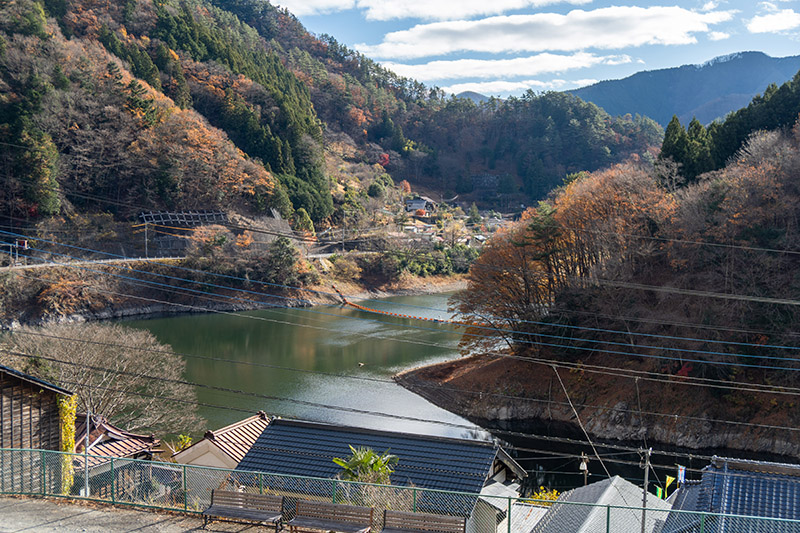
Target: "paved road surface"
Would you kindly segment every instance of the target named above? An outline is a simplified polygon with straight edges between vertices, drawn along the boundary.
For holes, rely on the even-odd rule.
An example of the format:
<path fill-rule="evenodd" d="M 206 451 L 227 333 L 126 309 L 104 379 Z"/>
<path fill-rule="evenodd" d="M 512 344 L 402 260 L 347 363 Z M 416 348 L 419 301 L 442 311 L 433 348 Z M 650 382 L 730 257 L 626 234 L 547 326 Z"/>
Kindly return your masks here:
<path fill-rule="evenodd" d="M 88 502 L 73 502 L 65 500 L 16 497 L 0 497 L 0 533 L 37 533 L 41 532 L 78 533 L 142 532 L 149 533 L 175 533 L 191 531 L 204 531 L 202 518 L 188 515 L 163 513 L 129 507 L 116 507 Z M 248 533 L 260 531 L 274 531 L 274 528 L 219 521 L 214 521 L 208 525 L 207 532 L 227 532 Z"/>

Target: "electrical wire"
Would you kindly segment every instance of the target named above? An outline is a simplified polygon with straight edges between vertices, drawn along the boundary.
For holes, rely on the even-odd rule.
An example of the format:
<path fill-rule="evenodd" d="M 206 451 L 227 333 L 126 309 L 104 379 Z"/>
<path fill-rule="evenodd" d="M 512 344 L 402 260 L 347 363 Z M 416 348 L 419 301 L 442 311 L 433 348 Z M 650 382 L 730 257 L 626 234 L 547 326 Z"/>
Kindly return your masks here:
<path fill-rule="evenodd" d="M 593 343 L 606 346 L 618 346 L 642 349 L 652 349 L 673 352 L 687 353 L 728 357 L 738 357 L 767 360 L 786 361 L 800 361 L 800 358 L 720 352 L 716 351 L 651 345 L 635 345 L 615 341 L 578 338 L 541 333 L 499 329 L 502 333 L 533 336 L 561 340 Z M 299 301 L 301 299 L 277 295 L 267 295 L 259 292 L 200 281 L 191 280 L 174 276 L 135 269 L 128 267 L 114 267 L 125 270 L 182 282 L 208 286 L 213 288 L 231 290 L 251 294 L 261 297 L 267 296 L 284 300 Z M 691 360 L 680 357 L 680 359 L 670 358 L 666 359 L 693 362 L 706 362 L 710 364 L 724 364 L 720 362 Z M 472 329 L 486 329 L 497 332 L 498 328 L 469 324 Z M 56 252 L 45 252 L 47 253 L 71 259 L 77 259 L 76 257 Z M 665 358 L 667 357 L 642 354 L 635 354 L 643 357 L 658 358 Z M 161 286 L 165 285 L 157 282 L 142 280 L 142 282 Z M 467 333 L 467 335 L 479 337 L 487 337 L 484 335 L 477 335 L 473 333 Z M 75 266 L 68 263 L 55 263 L 62 266 Z M 560 344 L 544 343 L 551 346 L 564 347 Z M 519 342 L 526 343 L 533 342 L 520 339 L 515 339 Z M 191 289 L 184 289 L 193 293 L 202 292 Z M 781 347 L 787 349 L 800 349 L 796 347 Z M 789 366 L 776 368 L 790 370 Z M 32 247 L 32 251 L 44 251 Z M 23 257 L 37 258 L 23 254 Z M 581 349 L 575 346 L 569 346 L 569 348 Z M 113 276 L 114 274 L 106 273 Z"/>
<path fill-rule="evenodd" d="M 518 322 L 550 327 L 633 336 L 715 344 L 752 347 L 764 349 L 800 350 L 800 347 L 796 346 L 750 343 L 713 339 L 652 334 L 590 327 L 586 326 L 578 326 L 539 321 L 524 320 Z M 329 291 L 310 290 L 306 288 L 246 279 L 240 277 L 208 272 L 172 264 L 165 264 L 170 268 L 244 282 L 284 289 L 305 291 L 334 298 L 338 295 Z M 77 246 L 46 240 L 40 240 L 47 243 L 73 249 L 117 257 L 121 259 L 129 259 L 124 256 Z M 706 353 L 714 355 L 730 355 L 725 353 L 657 346 L 636 345 L 640 348 L 647 348 L 664 349 L 670 351 L 685 351 L 693 353 Z M 500 332 L 518 335 L 531 335 L 547 337 L 564 338 L 542 333 L 524 331 L 501 328 Z M 447 313 L 445 309 L 412 305 L 412 307 Z M 0 233 L 22 238 L 33 238 L 22 234 L 0 231 Z M 622 343 L 610 341 L 602 341 L 602 343 L 623 346 L 631 346 L 631 343 Z M 74 259 L 76 257 L 45 250 L 33 249 L 45 253 L 56 254 Z M 472 327 L 497 331 L 499 328 L 488 328 L 475 323 Z M 776 360 L 786 360 L 786 357 L 775 357 Z M 156 261 L 152 261 L 156 264 L 164 264 Z M 369 301 L 373 299 L 362 299 Z M 585 341 L 588 339 L 579 339 Z"/>

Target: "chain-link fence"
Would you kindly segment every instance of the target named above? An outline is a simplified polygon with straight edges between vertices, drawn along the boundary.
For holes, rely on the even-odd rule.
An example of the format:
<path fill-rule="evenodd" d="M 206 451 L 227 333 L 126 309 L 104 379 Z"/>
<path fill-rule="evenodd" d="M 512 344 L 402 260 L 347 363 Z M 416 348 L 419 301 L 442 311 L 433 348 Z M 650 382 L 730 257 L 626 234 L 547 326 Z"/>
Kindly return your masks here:
<path fill-rule="evenodd" d="M 337 480 L 241 471 L 164 462 L 89 456 L 88 467 L 84 455 L 42 450 L 22 450 L 0 449 L 0 494 L 17 494 L 75 498 L 193 513 L 200 513 L 210 505 L 212 491 L 216 489 L 279 495 L 284 497 L 284 521 L 293 518 L 297 500 L 302 499 L 364 506 L 373 508 L 373 531 L 381 531 L 383 524 L 383 512 L 387 509 L 458 516 L 465 519 L 468 533 L 662 533 L 800 533 L 800 521 L 761 518 L 670 510 L 666 504 L 660 509 L 566 502 L 551 502 L 423 489 L 415 487 L 375 485 Z"/>

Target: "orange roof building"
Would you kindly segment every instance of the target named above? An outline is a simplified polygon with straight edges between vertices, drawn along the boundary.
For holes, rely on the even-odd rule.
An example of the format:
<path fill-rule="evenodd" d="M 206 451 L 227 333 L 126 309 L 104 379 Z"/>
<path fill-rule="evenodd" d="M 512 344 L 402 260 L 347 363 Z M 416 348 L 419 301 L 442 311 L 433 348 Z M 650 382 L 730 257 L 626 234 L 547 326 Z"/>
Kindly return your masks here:
<path fill-rule="evenodd" d="M 186 464 L 234 469 L 243 458 L 270 422 L 269 418 L 262 410 L 255 415 L 215 431 L 207 431 L 202 440 L 173 455 L 173 459 L 182 464 Z"/>

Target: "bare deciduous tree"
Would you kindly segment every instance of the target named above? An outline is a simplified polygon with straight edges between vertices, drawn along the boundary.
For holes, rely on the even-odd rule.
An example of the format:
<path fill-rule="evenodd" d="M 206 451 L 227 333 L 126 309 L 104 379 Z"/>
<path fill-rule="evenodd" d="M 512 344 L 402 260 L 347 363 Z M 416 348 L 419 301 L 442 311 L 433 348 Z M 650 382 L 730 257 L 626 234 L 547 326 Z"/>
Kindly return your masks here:
<path fill-rule="evenodd" d="M 79 398 L 79 409 L 104 415 L 127 429 L 146 429 L 171 432 L 185 431 L 198 425 L 202 420 L 196 415 L 195 392 L 192 386 L 181 383 L 186 362 L 167 345 L 162 344 L 149 332 L 116 325 L 95 323 L 79 325 L 53 325 L 41 328 L 25 327 L 0 339 L 0 363 L 10 366 L 55 383 L 76 393 Z"/>

